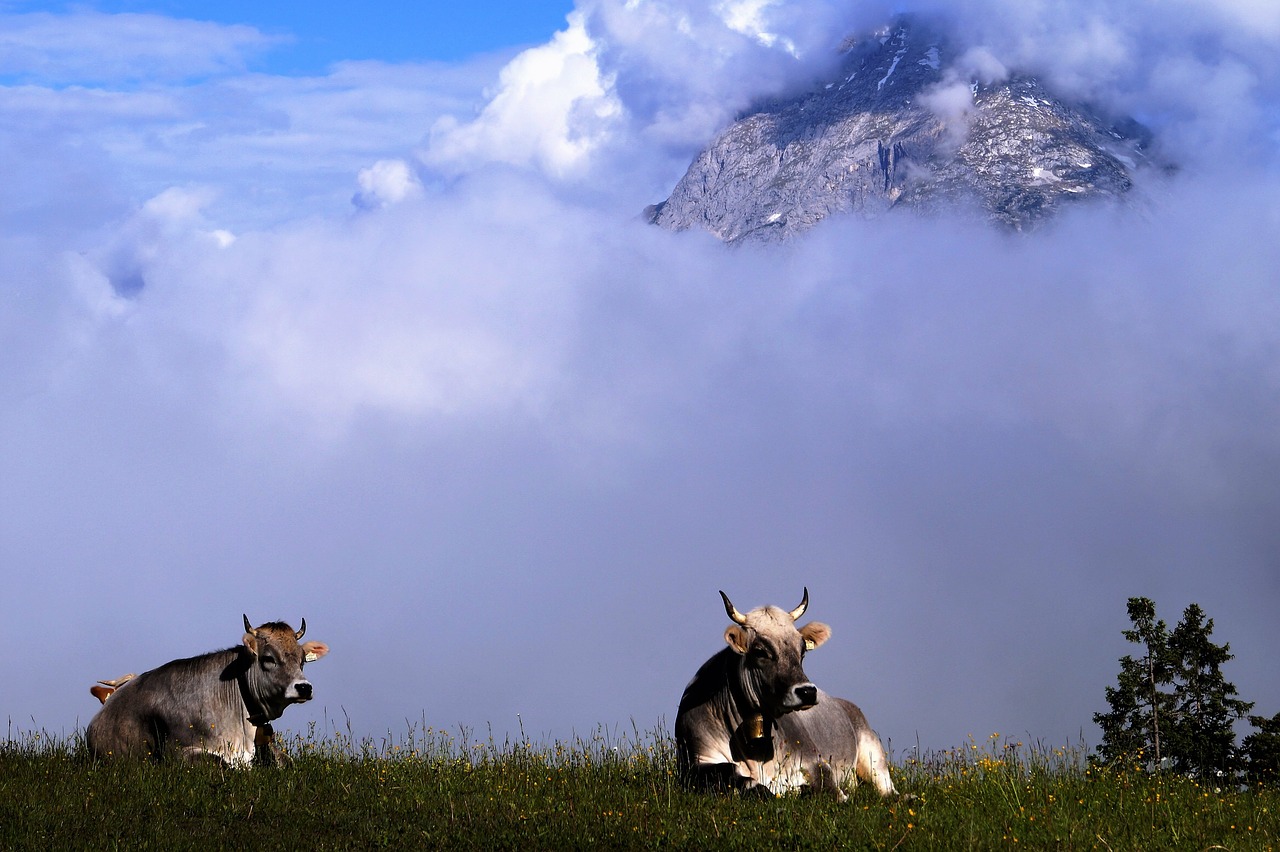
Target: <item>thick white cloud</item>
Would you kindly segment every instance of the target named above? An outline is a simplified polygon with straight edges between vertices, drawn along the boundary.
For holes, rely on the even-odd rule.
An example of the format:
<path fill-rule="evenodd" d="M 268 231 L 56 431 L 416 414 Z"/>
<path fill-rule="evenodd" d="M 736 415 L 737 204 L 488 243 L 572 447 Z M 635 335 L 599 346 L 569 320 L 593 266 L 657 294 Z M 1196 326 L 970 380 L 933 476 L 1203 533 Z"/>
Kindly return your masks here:
<path fill-rule="evenodd" d="M 722 587 L 742 606 L 792 602 L 804 584 L 836 636 L 808 665 L 824 687 L 854 697 L 894 742 L 944 746 L 997 729 L 1075 741 L 1115 674 L 1127 594 L 1152 595 L 1170 621 L 1188 601 L 1201 602 L 1236 655 L 1230 677 L 1268 715 L 1280 704 L 1269 666 L 1277 634 L 1280 374 L 1274 82 L 1265 8 L 1185 3 L 1182 29 L 1140 4 L 1105 19 L 1101 5 L 967 3 L 964 16 L 986 66 L 1017 69 L 1055 36 L 1099 43 L 1038 60 L 1050 71 L 1141 112 L 1196 155 L 1169 179 L 1144 182 L 1145 209 L 1083 208 L 1043 231 L 1014 238 L 950 219 L 830 220 L 790 247 L 728 250 L 704 233 L 668 234 L 638 220 L 653 191 L 735 108 L 812 73 L 821 23 L 872 20 L 879 8 L 796 2 L 748 5 L 760 26 L 735 28 L 712 4 L 632 1 L 583 4 L 580 28 L 512 61 L 502 76 L 492 58 L 464 68 L 351 64 L 312 80 L 236 75 L 190 86 L 0 87 L 0 262 L 0 335 L 10 367 L 0 375 L 0 543 L 7 563 L 0 640 L 23 649 L 36 629 L 48 644 L 39 658 L 12 653 L 0 667 L 13 718 L 64 731 L 93 712 L 90 682 L 238 640 L 239 617 L 299 619 L 335 650 L 314 672 L 319 699 L 286 715 L 287 727 L 349 714 L 358 733 L 401 732 L 405 719 L 504 731 L 520 717 L 537 734 L 672 718 L 681 687 L 719 643 Z M 481 80 L 499 81 L 487 108 L 422 142 L 441 115 L 465 115 Z M 547 672 L 546 659 L 573 660 L 573 688 Z M 415 176 L 406 164 L 422 150 L 432 166 Z M 1260 14 L 1248 35 L 1231 29 Z"/>
<path fill-rule="evenodd" d="M 569 260 L 555 242 L 541 246 L 525 220 L 505 226 L 464 207 L 469 202 L 459 197 L 460 208 L 439 208 L 404 201 L 395 212 L 353 223 L 324 223 L 290 229 L 271 238 L 242 238 L 231 250 L 209 257 L 208 278 L 273 282 L 266 291 L 256 287 L 240 295 L 245 309 L 230 340 L 232 356 L 247 373 L 262 379 L 264 390 L 318 427 L 341 427 L 366 410 L 413 417 L 481 415 L 494 409 L 537 409 L 556 381 L 570 295 L 561 289 L 571 282 L 544 276 L 539 269 L 561 269 Z M 523 210 L 534 209 L 537 187 L 526 190 Z"/>
<path fill-rule="evenodd" d="M 783 89 L 810 73 L 798 59 L 829 65 L 839 38 L 829 29 L 818 39 L 812 37 L 818 23 L 832 20 L 832 15 L 800 15 L 799 4 L 785 0 L 726 0 L 712 4 L 664 0 L 588 0 L 569 19 L 569 26 L 546 44 L 525 51 L 504 68 L 491 98 L 477 117 L 466 121 L 447 115 L 436 126 L 422 159 L 430 168 L 454 174 L 492 162 L 535 167 L 559 177 L 581 177 L 593 163 L 633 144 L 633 136 L 640 133 L 650 145 L 677 146 L 684 157 L 691 145 L 702 142 L 751 98 Z"/>
<path fill-rule="evenodd" d="M 620 109 L 609 89 L 612 83 L 600 70 L 581 15 L 570 15 L 568 28 L 556 34 L 550 43 L 524 51 L 503 69 L 496 92 L 478 118 L 465 124 L 448 115 L 436 124 L 425 159 L 432 167 L 448 171 L 464 171 L 490 161 L 519 165 L 532 165 L 561 177 L 580 169 L 584 158 L 608 136 Z"/>
<path fill-rule="evenodd" d="M 615 173 L 637 144 L 672 157 L 659 167 L 656 155 L 633 170 L 653 167 L 665 180 L 736 113 L 761 98 L 787 91 L 827 72 L 842 38 L 884 24 L 892 14 L 884 4 L 818 2 L 814 0 L 735 0 L 710 4 L 688 0 L 584 0 L 569 27 L 546 45 L 525 52 L 504 69 L 491 99 L 476 119 L 442 118 L 422 158 L 429 166 L 455 174 L 494 160 L 581 179 L 596 165 Z M 1264 111 L 1280 89 L 1275 13 L 1258 4 L 1180 0 L 1177 15 L 1155 0 L 1121 6 L 1099 2 L 968 0 L 960 5 L 922 0 L 907 11 L 939 16 L 958 34 L 963 52 L 950 72 L 948 91 L 935 93 L 940 111 L 958 115 L 960 84 L 972 78 L 987 82 L 1015 73 L 1038 73 L 1061 91 L 1152 124 L 1179 159 L 1204 156 L 1207 134 L 1251 145 L 1274 134 Z"/>
<path fill-rule="evenodd" d="M 827 30 L 816 47 L 812 26 L 831 17 L 811 3 L 809 19 L 795 14 L 797 4 L 790 2 L 724 2 L 712 4 L 665 0 L 596 0 L 584 4 L 588 32 L 603 70 L 613 82 L 616 94 L 632 121 L 630 131 L 645 138 L 647 146 L 674 147 L 685 157 L 691 147 L 702 143 L 730 117 L 756 97 L 784 90 L 809 74 L 805 63 L 830 64 L 840 37 Z"/>
<path fill-rule="evenodd" d="M 352 200 L 359 207 L 365 209 L 375 209 L 399 203 L 407 199 L 420 196 L 422 192 L 422 184 L 408 163 L 403 160 L 380 160 L 369 167 L 360 171 L 357 176 L 359 190 Z"/>
<path fill-rule="evenodd" d="M 768 10 L 778 4 L 778 0 L 720 0 L 714 7 L 729 28 L 740 33 L 753 37 L 766 47 L 772 47 L 780 42 L 779 36 L 772 31 L 768 21 Z M 795 52 L 795 45 L 788 39 L 781 39 L 781 45 L 790 51 Z"/>

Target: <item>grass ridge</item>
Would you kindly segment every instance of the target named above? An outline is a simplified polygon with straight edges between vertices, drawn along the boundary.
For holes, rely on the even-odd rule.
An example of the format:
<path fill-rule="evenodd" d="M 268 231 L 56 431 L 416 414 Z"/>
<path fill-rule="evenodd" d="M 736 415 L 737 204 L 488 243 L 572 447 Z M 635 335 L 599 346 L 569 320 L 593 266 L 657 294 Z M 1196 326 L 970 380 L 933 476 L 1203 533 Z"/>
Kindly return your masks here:
<path fill-rule="evenodd" d="M 1005 848 L 1126 850 L 1183 849 L 1272 850 L 1280 833 L 1280 790 L 1224 789 L 1179 776 L 1146 772 L 1140 761 L 1104 768 L 1090 765 L 1084 745 L 1051 747 L 993 735 L 946 751 L 915 754 L 894 762 L 893 775 L 903 798 L 882 801 L 868 784 L 860 786 L 847 804 L 807 795 L 771 800 L 698 794 L 682 788 L 675 774 L 674 743 L 664 730 L 598 731 L 571 740 L 534 743 L 521 731 L 516 739 L 447 732 L 424 725 L 410 725 L 405 735 L 358 739 L 338 731 L 321 736 L 315 728 L 282 736 L 291 766 L 244 771 L 203 764 L 95 761 L 86 757 L 81 734 L 62 739 L 43 732 L 13 734 L 0 745 L 0 849 L 257 849 L 287 845 L 310 849 L 437 848 L 448 849 L 972 849 Z"/>

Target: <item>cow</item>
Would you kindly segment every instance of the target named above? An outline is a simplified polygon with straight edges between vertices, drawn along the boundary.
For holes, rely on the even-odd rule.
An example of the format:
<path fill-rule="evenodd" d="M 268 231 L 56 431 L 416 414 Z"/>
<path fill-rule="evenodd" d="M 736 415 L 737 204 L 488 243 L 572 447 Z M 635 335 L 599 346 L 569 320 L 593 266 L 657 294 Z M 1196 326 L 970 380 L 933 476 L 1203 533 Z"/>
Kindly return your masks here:
<path fill-rule="evenodd" d="M 831 794 L 840 802 L 848 799 L 845 789 L 861 780 L 872 782 L 882 796 L 896 795 L 883 746 L 860 709 L 849 701 L 828 695 L 809 680 L 803 669 L 803 656 L 829 639 L 831 628 L 816 621 L 797 628 L 795 624 L 809 606 L 807 586 L 801 603 L 790 612 L 768 605 L 742 615 L 721 590 L 726 612 L 733 623 L 723 633 L 727 646 L 704 663 L 683 692 L 675 722 L 678 771 L 687 784 L 697 789 L 725 791 L 732 789 L 769 797 L 793 791 Z"/>
<path fill-rule="evenodd" d="M 305 618 L 297 632 L 283 622 L 268 622 L 254 629 L 245 615 L 242 643 L 229 649 L 173 661 L 138 675 L 101 682 L 90 690 L 103 704 L 87 727 L 85 737 L 90 754 L 99 758 L 124 755 L 162 759 L 173 752 L 191 761 L 212 757 L 234 768 L 274 763 L 285 757 L 274 743 L 271 724 L 290 704 L 306 702 L 313 697 L 313 687 L 303 674 L 303 664 L 324 657 L 330 649 L 322 642 L 299 643 L 306 631 Z"/>

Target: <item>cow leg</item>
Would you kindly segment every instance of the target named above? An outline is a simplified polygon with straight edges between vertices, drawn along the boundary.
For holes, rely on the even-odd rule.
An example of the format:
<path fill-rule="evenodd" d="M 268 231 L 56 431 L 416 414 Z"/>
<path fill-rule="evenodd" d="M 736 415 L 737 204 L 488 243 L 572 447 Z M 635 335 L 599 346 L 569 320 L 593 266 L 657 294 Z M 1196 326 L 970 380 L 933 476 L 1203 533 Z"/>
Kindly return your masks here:
<path fill-rule="evenodd" d="M 185 762 L 193 764 L 204 762 L 216 762 L 225 765 L 230 765 L 222 756 L 210 750 L 200 746 L 186 746 L 181 748 L 180 752 Z"/>
<path fill-rule="evenodd" d="M 849 797 L 842 787 L 840 774 L 827 760 L 819 760 L 805 768 L 805 773 L 807 781 L 805 792 L 817 795 L 833 795 L 838 802 L 845 802 Z"/>
<path fill-rule="evenodd" d="M 292 766 L 292 758 L 278 745 L 272 726 L 268 723 L 256 728 L 254 740 L 255 748 L 253 762 L 255 766 Z"/>
<path fill-rule="evenodd" d="M 769 787 L 741 774 L 736 763 L 717 763 L 713 764 L 698 764 L 689 768 L 687 776 L 689 784 L 696 789 L 723 794 L 735 789 L 745 795 L 753 795 L 768 798 L 775 796 Z"/>
<path fill-rule="evenodd" d="M 232 769 L 246 769 L 252 766 L 254 756 L 253 753 L 235 753 L 227 754 L 200 746 L 186 746 L 181 749 L 182 758 L 189 763 L 197 763 L 209 761 L 215 761 L 225 767 Z"/>
<path fill-rule="evenodd" d="M 874 734 L 863 734 L 860 738 L 856 770 L 856 774 L 859 779 L 873 783 L 882 797 L 897 794 L 889 773 L 887 758 L 882 745 Z"/>

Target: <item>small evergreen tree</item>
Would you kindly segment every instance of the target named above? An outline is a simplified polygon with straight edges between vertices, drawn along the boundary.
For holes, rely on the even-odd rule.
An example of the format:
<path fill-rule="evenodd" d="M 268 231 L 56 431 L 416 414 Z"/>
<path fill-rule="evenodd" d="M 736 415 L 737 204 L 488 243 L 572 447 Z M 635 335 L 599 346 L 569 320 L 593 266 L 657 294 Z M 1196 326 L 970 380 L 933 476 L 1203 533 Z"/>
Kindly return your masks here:
<path fill-rule="evenodd" d="M 1154 602 L 1144 597 L 1130 597 L 1126 608 L 1133 628 L 1123 631 L 1125 639 L 1141 646 L 1143 653 L 1136 658 L 1127 654 L 1120 659 L 1121 669 L 1116 687 L 1106 687 L 1106 696 L 1110 711 L 1106 713 L 1095 713 L 1093 719 L 1102 729 L 1102 740 L 1098 748 L 1100 759 L 1109 763 L 1145 754 L 1158 768 L 1162 759 L 1162 724 L 1167 728 L 1174 702 L 1170 689 L 1173 671 L 1169 649 L 1169 633 L 1164 622 L 1156 619 Z"/>
<path fill-rule="evenodd" d="M 1252 785 L 1261 784 L 1271 786 L 1280 785 L 1280 712 L 1269 719 L 1261 716 L 1250 716 L 1249 721 L 1256 730 L 1244 738 L 1241 749 L 1247 781 Z"/>
<path fill-rule="evenodd" d="M 1222 676 L 1221 665 L 1233 658 L 1226 644 L 1218 646 L 1210 640 L 1214 624 L 1197 604 L 1190 604 L 1172 633 L 1156 618 L 1154 602 L 1144 597 L 1129 598 L 1127 611 L 1133 628 L 1122 632 L 1126 639 L 1143 647 L 1140 657 L 1123 656 L 1117 686 L 1105 689 L 1110 712 L 1093 714 L 1104 735 L 1097 754 L 1105 763 L 1144 754 L 1157 769 L 1169 765 L 1181 772 L 1203 776 L 1221 772 L 1233 775 L 1239 766 L 1233 724 L 1254 706 L 1237 698 L 1237 689 Z"/>
<path fill-rule="evenodd" d="M 1197 604 L 1191 603 L 1170 638 L 1169 647 L 1175 670 L 1175 714 L 1169 727 L 1167 753 L 1174 757 L 1174 768 L 1185 773 L 1205 778 L 1219 771 L 1234 776 L 1239 767 L 1235 742 L 1234 723 L 1248 714 L 1254 704 L 1237 699 L 1237 689 L 1222 676 L 1221 665 L 1233 658 L 1228 644 L 1216 645 L 1210 639 L 1214 625 Z"/>

